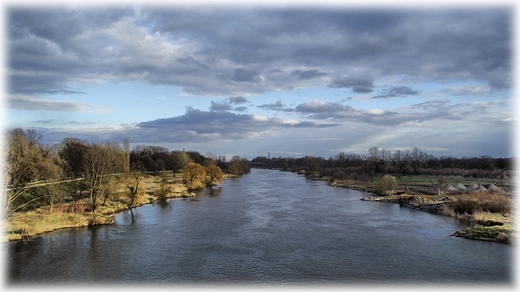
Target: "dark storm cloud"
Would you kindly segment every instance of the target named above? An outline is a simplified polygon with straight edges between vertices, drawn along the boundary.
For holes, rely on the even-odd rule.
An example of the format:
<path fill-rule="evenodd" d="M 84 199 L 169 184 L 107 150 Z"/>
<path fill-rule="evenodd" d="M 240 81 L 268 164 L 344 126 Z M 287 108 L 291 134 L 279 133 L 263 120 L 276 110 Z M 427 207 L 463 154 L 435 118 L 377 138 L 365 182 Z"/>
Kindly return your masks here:
<path fill-rule="evenodd" d="M 230 9 L 205 7 L 165 7 L 157 8 L 144 6 L 138 9 L 119 9 L 115 7 L 99 9 L 46 9 L 8 8 L 8 71 L 9 91 L 13 94 L 67 93 L 73 92 L 70 85 L 113 80 L 181 86 L 186 92 L 214 96 L 253 94 L 312 85 L 348 88 L 357 94 L 373 92 L 380 78 L 402 76 L 421 82 L 471 81 L 484 82 L 496 91 L 511 88 L 512 11 L 506 8 L 427 10 L 368 10 L 287 8 L 283 9 Z M 354 72 L 371 72 L 368 77 Z M 287 74 L 285 78 L 276 69 Z M 299 67 L 314 68 L 294 70 Z"/>

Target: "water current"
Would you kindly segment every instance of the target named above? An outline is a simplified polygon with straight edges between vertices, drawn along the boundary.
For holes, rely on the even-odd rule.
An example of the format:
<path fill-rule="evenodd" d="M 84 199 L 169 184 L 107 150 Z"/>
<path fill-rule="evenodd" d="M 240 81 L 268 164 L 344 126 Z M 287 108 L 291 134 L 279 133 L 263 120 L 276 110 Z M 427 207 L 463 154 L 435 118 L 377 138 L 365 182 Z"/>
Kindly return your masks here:
<path fill-rule="evenodd" d="M 176 199 L 144 206 L 117 214 L 115 225 L 59 230 L 39 236 L 30 241 L 6 243 L 7 283 L 96 283 L 117 284 L 140 283 L 169 284 L 320 284 L 424 284 L 510 284 L 513 280 L 513 246 L 449 237 L 453 232 L 466 226 L 450 218 L 401 207 L 396 204 L 359 201 L 367 193 L 328 186 L 326 182 L 311 180 L 293 173 L 273 170 L 253 169 L 251 173 L 239 178 L 226 180 L 220 186 L 200 192 L 195 198 Z"/>

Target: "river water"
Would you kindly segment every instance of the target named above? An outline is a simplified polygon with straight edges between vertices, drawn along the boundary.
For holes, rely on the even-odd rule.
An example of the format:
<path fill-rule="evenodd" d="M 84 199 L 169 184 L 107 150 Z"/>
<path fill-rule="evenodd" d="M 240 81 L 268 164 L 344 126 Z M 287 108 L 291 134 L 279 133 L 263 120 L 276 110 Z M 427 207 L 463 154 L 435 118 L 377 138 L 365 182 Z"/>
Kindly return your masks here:
<path fill-rule="evenodd" d="M 86 283 L 107 284 L 148 283 L 161 284 L 331 284 L 425 284 L 477 284 L 510 285 L 513 281 L 513 246 L 496 243 L 475 241 L 448 236 L 464 226 L 452 219 L 402 207 L 395 204 L 359 201 L 367 193 L 328 186 L 326 182 L 309 180 L 297 174 L 272 170 L 252 169 L 251 173 L 239 178 L 224 181 L 221 186 L 202 192 L 193 198 L 171 200 L 141 207 L 119 214 L 114 225 L 61 230 L 45 234 L 25 243 L 15 242 L 7 243 L 7 283 Z"/>

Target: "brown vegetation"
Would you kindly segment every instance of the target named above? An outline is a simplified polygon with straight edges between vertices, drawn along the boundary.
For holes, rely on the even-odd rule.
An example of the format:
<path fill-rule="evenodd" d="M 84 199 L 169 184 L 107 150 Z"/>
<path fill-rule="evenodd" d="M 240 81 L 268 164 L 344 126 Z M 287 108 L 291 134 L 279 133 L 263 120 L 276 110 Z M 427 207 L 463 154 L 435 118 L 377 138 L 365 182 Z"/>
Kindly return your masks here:
<path fill-rule="evenodd" d="M 113 192 L 104 205 L 100 205 L 95 211 L 90 210 L 89 205 L 88 198 L 64 203 L 56 204 L 52 210 L 47 206 L 43 206 L 36 209 L 24 212 L 14 212 L 5 225 L 5 233 L 4 240 L 8 239 L 11 240 L 21 239 L 22 235 L 26 237 L 33 236 L 41 233 L 63 228 L 114 223 L 114 214 L 120 211 L 128 209 L 129 205 L 135 207 L 154 202 L 162 199 L 194 196 L 194 194 L 189 192 L 182 182 L 181 178 L 176 178 L 171 175 L 157 178 L 156 176 L 148 175 L 144 175 L 141 179 L 138 195 L 132 198 L 128 194 L 128 189 L 124 177 L 120 178 Z M 23 228 L 24 234 L 19 231 Z"/>
<path fill-rule="evenodd" d="M 432 213 L 451 217 L 469 224 L 471 226 L 461 231 L 457 231 L 452 235 L 470 239 L 492 241 L 511 244 L 514 243 L 515 237 L 513 202 L 509 194 L 502 193 L 474 191 L 461 194 L 456 194 L 451 196 L 439 195 L 421 195 L 417 194 L 411 195 L 405 194 L 389 196 L 379 196 L 379 195 L 361 198 L 362 200 L 369 201 L 381 201 L 385 202 L 398 203 L 402 206 Z"/>
<path fill-rule="evenodd" d="M 128 138 L 123 140 L 123 148 L 114 142 L 88 143 L 76 138 L 66 138 L 61 143 L 51 146 L 41 144 L 39 135 L 33 130 L 26 130 L 18 128 L 8 132 L 3 169 L 5 176 L 3 192 L 4 202 L 3 210 L 9 238 L 38 234 L 42 230 L 51 230 L 56 228 L 102 224 L 109 224 L 113 222 L 112 214 L 161 199 L 183 196 L 193 196 L 189 191 L 218 184 L 225 178 L 222 168 L 236 176 L 249 172 L 248 161 L 236 156 L 228 164 L 224 156 L 205 157 L 196 151 L 170 151 L 163 147 L 139 145 L 130 150 Z M 183 178 L 177 178 L 175 173 L 182 170 Z"/>

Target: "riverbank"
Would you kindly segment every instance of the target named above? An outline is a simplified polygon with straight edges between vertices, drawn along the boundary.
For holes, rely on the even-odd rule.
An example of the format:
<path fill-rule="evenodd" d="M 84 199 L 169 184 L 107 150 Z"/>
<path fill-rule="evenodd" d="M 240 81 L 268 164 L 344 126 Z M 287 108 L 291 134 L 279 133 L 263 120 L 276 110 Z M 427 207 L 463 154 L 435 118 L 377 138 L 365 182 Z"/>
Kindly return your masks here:
<path fill-rule="evenodd" d="M 511 244 L 515 243 L 514 215 L 510 213 L 475 212 L 472 214 L 459 214 L 455 213 L 450 205 L 458 201 L 457 196 L 437 196 L 431 197 L 418 195 L 376 196 L 361 197 L 361 200 L 366 201 L 397 203 L 402 207 L 406 207 L 427 212 L 433 214 L 452 217 L 462 222 L 469 224 L 471 226 L 463 230 L 455 231 L 451 236 L 459 237 L 476 240 L 490 241 Z"/>
<path fill-rule="evenodd" d="M 52 207 L 46 206 L 30 211 L 13 213 L 9 220 L 3 224 L 4 230 L 3 242 L 17 240 L 27 239 L 38 235 L 44 233 L 66 228 L 72 228 L 111 224 L 115 224 L 115 215 L 119 212 L 164 200 L 174 198 L 179 198 L 194 197 L 195 193 L 188 191 L 180 179 L 172 178 L 166 182 L 161 178 L 150 176 L 146 176 L 141 183 L 140 191 L 130 207 L 128 206 L 130 202 L 124 186 L 120 186 L 116 188 L 107 201 L 102 205 L 97 207 L 94 213 L 86 211 L 88 205 L 85 199 L 81 199 L 75 202 L 56 204 Z M 158 192 L 161 188 L 167 191 Z"/>
<path fill-rule="evenodd" d="M 471 225 L 467 229 L 453 232 L 452 236 L 475 240 L 490 241 L 509 244 L 515 243 L 515 219 L 513 206 L 512 191 L 510 187 L 500 188 L 496 187 L 484 190 L 480 184 L 475 190 L 465 189 L 449 189 L 444 195 L 435 183 L 436 179 L 432 176 L 429 183 L 413 183 L 399 182 L 397 189 L 392 191 L 393 195 L 382 194 L 371 181 L 339 180 L 326 176 L 321 176 L 319 172 L 313 172 L 297 171 L 298 174 L 314 180 L 327 181 L 331 187 L 340 187 L 375 194 L 360 199 L 366 201 L 397 203 L 402 207 L 406 207 L 438 215 L 451 217 Z M 492 196 L 498 196 L 499 204 L 505 205 L 506 212 L 485 212 L 479 211 L 461 214 L 454 211 L 454 205 L 465 200 L 475 205 L 488 204 L 490 200 L 498 200 Z"/>
<path fill-rule="evenodd" d="M 329 184 L 334 187 L 341 187 L 375 194 L 360 199 L 364 201 L 385 202 L 398 204 L 402 207 L 410 208 L 426 212 L 437 215 L 452 217 L 460 221 L 467 223 L 471 226 L 463 230 L 456 231 L 449 236 L 452 236 L 475 240 L 489 241 L 510 244 L 514 244 L 515 240 L 515 230 L 514 225 L 515 219 L 512 207 L 510 212 L 499 213 L 476 211 L 471 214 L 461 214 L 454 211 L 454 206 L 467 197 L 472 197 L 476 204 L 485 203 L 489 203 L 496 194 L 490 191 L 486 192 L 479 191 L 462 193 L 462 192 L 445 195 L 438 194 L 433 196 L 431 189 L 423 186 L 419 187 L 415 187 L 412 185 L 401 187 L 401 190 L 396 192 L 399 195 L 382 195 L 372 186 L 358 184 L 351 184 L 333 181 Z M 500 197 L 511 196 L 511 194 L 500 193 Z"/>

